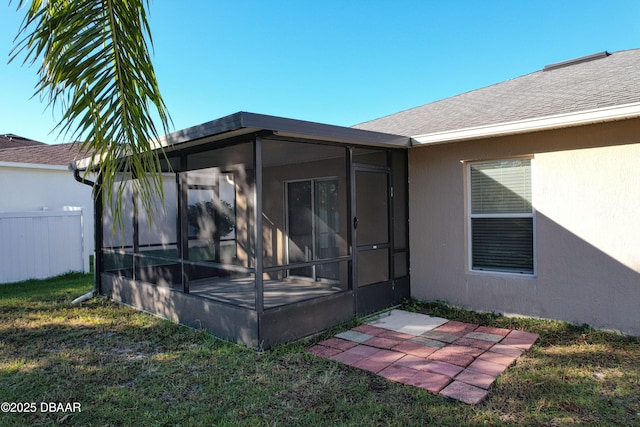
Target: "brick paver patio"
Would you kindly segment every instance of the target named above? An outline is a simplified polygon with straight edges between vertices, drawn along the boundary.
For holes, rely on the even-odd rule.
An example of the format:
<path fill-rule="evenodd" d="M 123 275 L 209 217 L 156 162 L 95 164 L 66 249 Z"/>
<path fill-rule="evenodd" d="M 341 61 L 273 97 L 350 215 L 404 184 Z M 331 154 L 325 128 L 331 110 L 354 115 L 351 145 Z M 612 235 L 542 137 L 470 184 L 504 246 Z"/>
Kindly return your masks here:
<path fill-rule="evenodd" d="M 399 310 L 393 310 L 351 330 L 341 333 L 310 348 L 310 352 L 320 357 L 329 359 L 377 374 L 389 380 L 421 388 L 469 404 L 476 404 L 484 399 L 495 379 L 538 339 L 538 335 L 521 331 L 480 326 Z"/>

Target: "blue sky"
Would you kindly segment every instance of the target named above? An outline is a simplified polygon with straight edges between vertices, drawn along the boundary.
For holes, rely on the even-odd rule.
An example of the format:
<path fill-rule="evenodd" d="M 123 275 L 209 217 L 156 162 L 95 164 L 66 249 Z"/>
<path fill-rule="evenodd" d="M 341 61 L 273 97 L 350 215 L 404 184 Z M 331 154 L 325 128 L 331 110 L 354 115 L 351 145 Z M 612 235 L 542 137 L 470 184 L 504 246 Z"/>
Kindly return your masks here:
<path fill-rule="evenodd" d="M 606 50 L 610 52 L 640 48 L 640 0 L 579 1 L 567 0 L 546 1 L 362 0 L 178 1 L 155 0 L 151 4 L 149 16 L 155 45 L 153 58 L 161 90 L 177 130 L 239 111 L 246 111 L 348 126 L 537 71 L 549 64 Z M 50 134 L 59 117 L 32 95 L 36 80 L 37 66 L 21 66 L 19 61 L 7 65 L 7 58 L 23 14 L 5 2 L 0 9 L 0 134 L 12 133 L 49 143 L 69 142 Z"/>

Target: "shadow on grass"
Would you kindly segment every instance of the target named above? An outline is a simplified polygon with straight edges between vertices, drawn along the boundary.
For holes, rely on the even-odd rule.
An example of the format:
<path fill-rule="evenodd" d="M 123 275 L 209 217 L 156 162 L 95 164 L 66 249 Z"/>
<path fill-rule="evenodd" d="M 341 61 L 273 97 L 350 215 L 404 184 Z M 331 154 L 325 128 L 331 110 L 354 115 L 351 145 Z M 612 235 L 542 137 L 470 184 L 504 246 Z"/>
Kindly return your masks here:
<path fill-rule="evenodd" d="M 328 424 L 375 425 L 429 424 L 436 418 L 453 425 L 474 415 L 472 411 L 456 414 L 453 402 L 416 390 L 390 383 L 374 375 L 318 359 L 306 352 L 309 342 L 290 343 L 262 353 L 217 339 L 206 333 L 174 324 L 99 298 L 77 307 L 59 299 L 59 290 L 53 289 L 48 298 L 28 294 L 7 304 L 23 306 L 28 310 L 9 310 L 0 312 L 0 382 L 5 386 L 0 391 L 1 401 L 81 402 L 83 412 L 70 414 L 58 413 L 0 414 L 0 425 L 52 425 L 62 421 L 79 425 L 176 425 L 188 420 L 193 424 L 308 425 Z"/>
<path fill-rule="evenodd" d="M 175 425 L 186 421 L 199 425 L 311 425 L 339 423 L 358 425 L 385 424 L 400 425 L 402 420 L 415 419 L 421 424 L 429 422 L 431 416 L 416 409 L 431 401 L 451 413 L 452 403 L 389 383 L 378 377 L 316 358 L 306 352 L 307 344 L 301 342 L 284 345 L 263 353 L 217 339 L 206 333 L 181 326 L 131 310 L 121 310 L 107 301 L 95 300 L 87 304 L 85 316 L 112 316 L 106 322 L 95 326 L 83 325 L 51 324 L 42 329 L 11 327 L 4 329 L 2 344 L 2 364 L 0 382 L 7 385 L 0 392 L 1 401 L 81 402 L 83 412 L 71 414 L 70 420 L 77 425 Z M 58 413 L 36 413 L 32 414 L 0 414 L 0 425 L 56 424 L 65 414 Z"/>
<path fill-rule="evenodd" d="M 508 319 L 497 315 L 473 313 L 438 304 L 415 307 L 441 317 L 490 326 L 514 328 L 539 333 L 542 338 L 494 383 L 487 401 L 473 407 L 408 386 L 391 383 L 375 375 L 311 355 L 306 349 L 317 341 L 362 322 L 358 319 L 308 340 L 277 346 L 263 353 L 212 337 L 208 333 L 181 326 L 100 298 L 73 307 L 61 295 L 75 296 L 87 283 L 53 285 L 49 296 L 34 296 L 27 292 L 2 306 L 20 305 L 28 311 L 0 310 L 0 401 L 81 402 L 82 413 L 0 414 L 0 425 L 54 425 L 68 415 L 64 423 L 76 425 L 170 425 L 182 424 L 209 425 L 510 425 L 561 425 L 570 424 L 633 425 L 639 418 L 640 351 L 637 340 L 559 323 L 524 319 Z"/>

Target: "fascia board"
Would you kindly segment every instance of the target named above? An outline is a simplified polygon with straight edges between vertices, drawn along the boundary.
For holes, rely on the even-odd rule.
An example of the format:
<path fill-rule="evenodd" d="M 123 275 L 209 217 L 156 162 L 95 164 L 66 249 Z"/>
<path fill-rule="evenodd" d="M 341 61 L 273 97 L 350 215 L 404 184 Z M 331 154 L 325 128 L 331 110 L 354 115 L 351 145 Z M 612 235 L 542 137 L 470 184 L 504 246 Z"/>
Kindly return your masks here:
<path fill-rule="evenodd" d="M 572 113 L 555 115 L 539 118 L 522 120 L 491 125 L 481 126 L 427 134 L 412 136 L 413 145 L 421 145 L 438 144 L 517 134 L 533 132 L 611 121 L 640 117 L 640 103 L 632 103 L 619 106 L 609 107 Z"/>
<path fill-rule="evenodd" d="M 29 169 L 57 170 L 62 171 L 67 171 L 69 170 L 68 166 L 57 165 L 41 164 L 32 163 L 12 162 L 0 161 L 0 167 L 20 168 Z"/>
<path fill-rule="evenodd" d="M 327 141 L 397 148 L 408 148 L 411 140 L 405 136 L 384 133 L 292 119 L 247 112 L 239 112 L 218 119 L 169 134 L 151 142 L 154 149 L 179 150 L 187 144 L 198 144 L 220 140 L 235 136 L 257 132 L 262 130 L 269 131 L 281 136 L 295 137 Z M 75 167 L 84 170 L 91 167 L 91 159 L 87 158 L 75 162 Z M 95 157 L 93 165 L 99 165 L 102 159 Z"/>
<path fill-rule="evenodd" d="M 243 122 L 247 127 L 272 131 L 277 135 L 285 137 L 293 137 L 307 139 L 363 145 L 380 146 L 395 148 L 409 148 L 409 138 L 404 136 L 372 131 L 315 122 L 251 113 L 243 113 Z"/>

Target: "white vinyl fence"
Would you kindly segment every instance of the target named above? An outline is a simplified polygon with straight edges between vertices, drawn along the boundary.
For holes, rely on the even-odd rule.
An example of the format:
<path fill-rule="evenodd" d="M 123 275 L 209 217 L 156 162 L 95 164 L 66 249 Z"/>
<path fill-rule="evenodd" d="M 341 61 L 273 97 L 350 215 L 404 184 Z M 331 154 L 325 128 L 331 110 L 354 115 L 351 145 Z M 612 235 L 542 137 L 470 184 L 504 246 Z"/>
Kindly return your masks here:
<path fill-rule="evenodd" d="M 8 212 L 0 213 L 0 283 L 5 283 L 25 280 L 35 278 L 45 278 L 73 271 L 89 272 L 89 255 L 85 241 L 85 222 L 82 208 L 67 208 L 63 210 L 16 212 Z"/>

